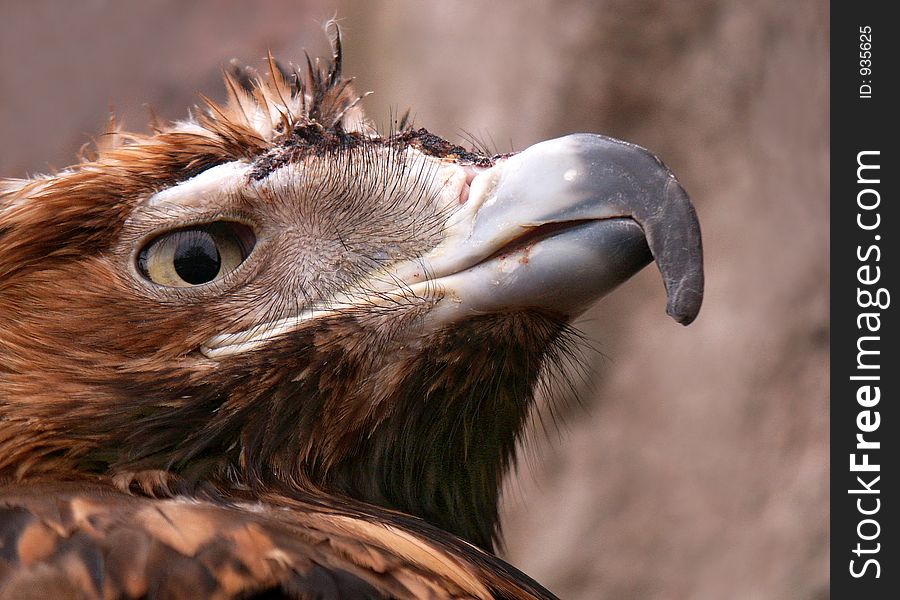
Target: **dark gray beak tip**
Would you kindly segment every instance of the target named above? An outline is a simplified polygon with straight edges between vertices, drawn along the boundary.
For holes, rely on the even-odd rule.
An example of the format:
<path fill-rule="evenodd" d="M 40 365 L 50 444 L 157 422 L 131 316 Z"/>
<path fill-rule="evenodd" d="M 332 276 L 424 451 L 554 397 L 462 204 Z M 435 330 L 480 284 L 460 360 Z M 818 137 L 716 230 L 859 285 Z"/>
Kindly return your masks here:
<path fill-rule="evenodd" d="M 664 228 L 658 226 L 647 232 L 648 241 L 662 275 L 667 293 L 667 314 L 683 325 L 688 325 L 695 320 L 701 307 L 704 293 L 704 276 L 702 242 L 699 222 L 694 208 L 684 190 L 674 177 L 670 175 L 665 190 L 665 199 L 660 212 L 665 215 L 665 220 L 657 224 L 668 223 Z"/>
<path fill-rule="evenodd" d="M 696 213 L 690 199 L 669 168 L 651 152 L 639 146 L 604 136 L 592 134 L 577 134 L 570 136 L 583 162 L 592 166 L 592 177 L 586 179 L 588 194 L 600 211 L 610 216 L 631 218 L 640 225 L 654 259 L 662 276 L 667 294 L 667 313 L 678 322 L 687 325 L 695 319 L 701 307 L 704 287 L 703 257 L 700 227 Z"/>
<path fill-rule="evenodd" d="M 667 306 L 667 314 L 679 323 L 686 326 L 691 324 L 697 316 L 702 302 L 702 292 L 698 292 L 691 290 L 690 292 L 671 297 Z"/>

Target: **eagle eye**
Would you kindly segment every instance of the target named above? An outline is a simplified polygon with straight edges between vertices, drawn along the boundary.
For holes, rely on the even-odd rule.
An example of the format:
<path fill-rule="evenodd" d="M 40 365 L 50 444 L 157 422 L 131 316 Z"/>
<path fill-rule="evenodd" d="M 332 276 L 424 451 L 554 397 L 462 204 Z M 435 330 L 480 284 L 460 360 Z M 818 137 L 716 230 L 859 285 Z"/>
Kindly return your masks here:
<path fill-rule="evenodd" d="M 255 244 L 255 236 L 249 227 L 235 222 L 221 221 L 210 224 L 185 228 L 168 232 L 154 239 L 142 249 L 138 257 L 138 269 L 144 277 L 159 285 L 170 287 L 192 287 L 212 282 L 223 277 L 238 267 L 249 255 Z"/>

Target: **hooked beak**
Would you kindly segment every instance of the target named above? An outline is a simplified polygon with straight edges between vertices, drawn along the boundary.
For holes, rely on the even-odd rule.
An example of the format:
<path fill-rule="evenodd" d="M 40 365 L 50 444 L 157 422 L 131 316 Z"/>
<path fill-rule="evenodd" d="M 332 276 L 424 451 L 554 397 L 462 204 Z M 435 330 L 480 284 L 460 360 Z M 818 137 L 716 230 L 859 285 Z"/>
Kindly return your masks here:
<path fill-rule="evenodd" d="M 704 281 L 701 236 L 696 214 L 685 191 L 662 162 L 643 148 L 600 135 L 575 134 L 536 144 L 475 176 L 466 205 L 451 220 L 447 239 L 425 257 L 429 280 L 439 283 L 446 295 L 432 316 L 445 323 L 467 315 L 521 308 L 541 308 L 573 318 L 655 259 L 663 279 L 668 298 L 667 313 L 684 326 L 694 321 L 702 302 Z"/>

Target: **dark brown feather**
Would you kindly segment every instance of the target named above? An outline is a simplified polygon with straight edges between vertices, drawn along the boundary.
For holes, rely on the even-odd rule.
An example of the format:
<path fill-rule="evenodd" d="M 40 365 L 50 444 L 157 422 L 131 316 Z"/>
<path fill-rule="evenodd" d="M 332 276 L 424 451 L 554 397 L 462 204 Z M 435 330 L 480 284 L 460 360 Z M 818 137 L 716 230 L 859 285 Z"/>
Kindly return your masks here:
<path fill-rule="evenodd" d="M 362 512 L 337 504 L 304 504 L 295 501 L 281 509 L 253 502 L 215 503 L 193 499 L 152 500 L 124 494 L 107 486 L 90 483 L 33 483 L 26 488 L 0 489 L 0 598 L 38 597 L 34 593 L 90 598 L 241 598 L 256 597 L 315 598 L 536 598 L 549 597 L 535 584 L 495 558 L 419 522 L 418 531 L 412 524 Z"/>

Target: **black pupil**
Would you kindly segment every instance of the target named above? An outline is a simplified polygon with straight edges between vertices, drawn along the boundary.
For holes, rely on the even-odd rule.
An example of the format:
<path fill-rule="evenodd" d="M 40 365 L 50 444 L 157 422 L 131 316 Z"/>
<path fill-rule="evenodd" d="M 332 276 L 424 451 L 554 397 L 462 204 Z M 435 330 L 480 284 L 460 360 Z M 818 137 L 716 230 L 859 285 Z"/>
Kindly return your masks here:
<path fill-rule="evenodd" d="M 206 283 L 213 280 L 219 272 L 221 264 L 220 256 L 213 237 L 205 231 L 192 231 L 186 233 L 179 242 L 174 254 L 174 267 L 177 274 L 187 283 L 196 285 Z"/>

